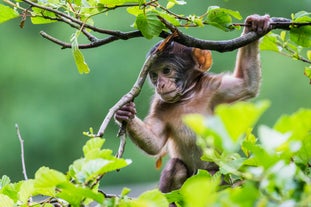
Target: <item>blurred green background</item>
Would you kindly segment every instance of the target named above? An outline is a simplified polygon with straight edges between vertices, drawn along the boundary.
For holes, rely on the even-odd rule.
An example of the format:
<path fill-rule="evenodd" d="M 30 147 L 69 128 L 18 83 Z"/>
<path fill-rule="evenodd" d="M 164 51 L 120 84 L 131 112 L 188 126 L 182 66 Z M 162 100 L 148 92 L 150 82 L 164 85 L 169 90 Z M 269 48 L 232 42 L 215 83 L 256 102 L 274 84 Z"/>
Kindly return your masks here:
<path fill-rule="evenodd" d="M 38 34 L 41 29 L 67 42 L 74 31 L 63 24 L 37 25 L 31 25 L 28 19 L 24 29 L 19 28 L 19 19 L 0 24 L 0 147 L 0 175 L 7 174 L 14 182 L 23 179 L 20 154 L 20 145 L 16 134 L 15 123 L 19 124 L 22 136 L 25 141 L 24 146 L 28 176 L 33 178 L 35 170 L 44 165 L 65 172 L 69 164 L 82 155 L 81 148 L 87 139 L 82 133 L 92 127 L 97 131 L 108 110 L 124 94 L 130 89 L 144 61 L 146 52 L 160 39 L 147 40 L 142 38 L 125 41 L 121 40 L 99 48 L 82 51 L 91 69 L 91 73 L 87 75 L 81 75 L 77 72 L 70 49 L 61 50 L 60 47 L 44 39 Z M 301 107 L 311 107 L 311 87 L 303 73 L 303 69 L 306 64 L 299 62 L 272 52 L 262 51 L 263 80 L 260 95 L 253 101 L 267 99 L 271 101 L 272 105 L 259 122 L 271 126 L 281 114 L 288 114 L 297 110 Z M 290 18 L 290 14 L 302 10 L 311 11 L 311 0 L 301 0 L 297 1 L 289 0 L 230 0 L 226 1 L 208 0 L 189 0 L 187 6 L 176 7 L 175 12 L 187 14 L 201 14 L 205 12 L 208 6 L 215 5 L 239 11 L 243 17 L 256 13 Z M 113 172 L 103 178 L 103 185 L 127 185 L 131 183 L 157 182 L 160 171 L 155 169 L 155 158 L 148 157 L 128 140 L 124 157 L 134 160 L 132 164 L 119 172 Z M 110 11 L 108 15 L 97 16 L 98 24 L 109 29 L 131 30 L 130 26 L 135 19 L 122 11 Z M 209 27 L 185 30 L 187 33 L 199 38 L 221 40 L 239 36 L 241 31 L 226 33 Z M 232 70 L 234 66 L 236 51 L 225 53 L 214 52 L 213 72 Z M 147 114 L 152 93 L 150 86 L 146 83 L 140 96 L 136 101 L 139 116 L 143 118 Z M 105 135 L 106 140 L 105 147 L 117 150 L 119 142 L 116 137 L 117 129 L 116 124 L 111 123 Z"/>

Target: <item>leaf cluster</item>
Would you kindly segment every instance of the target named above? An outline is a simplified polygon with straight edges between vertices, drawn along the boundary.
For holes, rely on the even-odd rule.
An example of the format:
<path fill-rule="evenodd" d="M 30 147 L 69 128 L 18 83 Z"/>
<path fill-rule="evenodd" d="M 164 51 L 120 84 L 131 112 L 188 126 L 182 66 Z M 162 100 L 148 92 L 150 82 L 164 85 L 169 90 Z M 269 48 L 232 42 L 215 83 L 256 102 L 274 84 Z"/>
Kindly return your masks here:
<path fill-rule="evenodd" d="M 127 197 L 131 189 L 124 188 L 120 195 L 109 195 L 100 191 L 99 186 L 100 178 L 105 174 L 128 165 L 132 161 L 116 158 L 112 154 L 112 150 L 102 148 L 105 139 L 91 138 L 83 147 L 83 157 L 73 162 L 66 174 L 46 167 L 41 167 L 35 174 L 34 179 L 25 180 L 12 184 L 7 176 L 3 176 L 0 182 L 0 207 L 19 206 L 52 206 L 57 204 L 63 206 L 106 206 L 110 207 L 123 206 L 133 206 L 137 207 L 154 206 L 165 207 L 173 202 L 182 207 L 193 206 L 201 207 L 208 206 L 305 206 L 311 202 L 311 169 L 311 128 L 311 109 L 302 109 L 291 115 L 283 115 L 272 128 L 263 125 L 258 127 L 258 136 L 254 134 L 252 129 L 262 114 L 269 106 L 269 102 L 265 101 L 254 104 L 242 102 L 232 105 L 221 105 L 217 107 L 214 116 L 206 118 L 200 115 L 189 115 L 183 120 L 197 135 L 198 145 L 202 148 L 203 154 L 201 159 L 210 162 L 215 162 L 219 167 L 219 171 L 213 175 L 201 169 L 196 175 L 188 179 L 180 189 L 164 195 L 157 189 L 144 192 L 137 198 Z M 45 200 L 35 199 L 37 195 L 45 195 Z M 94 136 L 92 132 L 85 135 Z"/>
<path fill-rule="evenodd" d="M 83 157 L 75 161 L 70 165 L 67 173 L 65 174 L 56 170 L 45 167 L 41 167 L 35 174 L 34 179 L 29 179 L 15 183 L 11 183 L 9 178 L 4 175 L 0 181 L 0 207 L 19 206 L 53 206 L 52 203 L 57 203 L 62 206 L 81 206 L 90 204 L 92 202 L 103 203 L 107 202 L 105 199 L 105 194 L 101 193 L 98 188 L 100 178 L 107 173 L 124 167 L 130 164 L 131 160 L 119 159 L 112 155 L 112 151 L 107 149 L 101 149 L 105 139 L 97 138 L 91 138 L 83 147 Z M 39 199 L 32 199 L 33 197 L 38 195 L 47 197 L 43 200 Z"/>
<path fill-rule="evenodd" d="M 311 47 L 311 26 L 301 26 L 301 24 L 310 23 L 311 21 L 311 12 L 300 11 L 295 14 L 292 14 L 292 23 L 298 23 L 298 25 L 290 25 L 289 31 L 281 31 L 279 34 L 271 32 L 263 37 L 260 46 L 260 50 L 268 50 L 273 51 L 286 56 L 293 58 L 293 59 L 302 61 L 311 64 L 311 50 L 307 49 Z M 305 67 L 304 74 L 309 78 L 311 84 L 311 65 Z"/>
<path fill-rule="evenodd" d="M 53 0 L 41 0 L 37 1 L 21 0 L 25 4 L 20 4 L 20 0 L 4 0 L 10 6 L 0 5 L 0 23 L 22 16 L 20 27 L 23 27 L 25 21 L 29 18 L 33 24 L 47 24 L 51 23 L 62 22 L 76 29 L 76 32 L 72 34 L 71 43 L 63 42 L 41 31 L 41 35 L 57 44 L 61 45 L 64 48 L 72 48 L 74 57 L 79 73 L 84 74 L 89 72 L 88 65 L 85 63 L 83 55 L 79 50 L 82 48 L 91 48 L 103 45 L 119 39 L 128 39 L 142 36 L 148 39 L 159 36 L 166 37 L 169 35 L 170 27 L 194 27 L 208 25 L 214 26 L 226 31 L 232 30 L 236 27 L 232 25 L 232 17 L 241 20 L 242 18 L 239 12 L 213 6 L 209 7 L 205 13 L 201 15 L 183 15 L 173 13 L 171 9 L 177 5 L 185 5 L 187 1 L 181 0 L 169 0 L 163 5 L 157 0 L 145 1 L 147 0 L 95 0 L 87 1 L 75 0 L 71 1 Z M 94 17 L 100 15 L 107 18 L 109 13 L 120 8 L 126 8 L 126 13 L 136 18 L 131 27 L 137 29 L 134 31 L 124 32 L 100 28 L 95 26 L 95 21 Z M 78 39 L 82 33 L 90 42 L 90 44 L 79 44 Z M 103 38 L 99 38 L 97 34 L 102 34 L 107 36 Z"/>
<path fill-rule="evenodd" d="M 178 206 L 190 206 L 194 202 L 199 206 L 217 205 L 222 206 L 296 206 L 304 206 L 311 201 L 310 192 L 311 183 L 310 174 L 311 153 L 309 149 L 311 141 L 311 121 L 309 118 L 311 115 L 311 110 L 306 109 L 302 109 L 292 115 L 284 115 L 276 122 L 273 128 L 264 125 L 258 127 L 258 136 L 255 136 L 252 129 L 261 115 L 267 108 L 269 104 L 268 102 L 262 102 L 255 104 L 241 102 L 233 105 L 222 105 L 216 108 L 215 116 L 207 119 L 199 115 L 191 115 L 185 118 L 185 122 L 195 131 L 198 136 L 198 143 L 201 147 L 203 151 L 202 159 L 206 161 L 215 162 L 219 167 L 219 172 L 212 176 L 206 172 L 202 172 L 188 180 L 180 190 L 172 193 L 172 200 L 177 200 Z M 202 189 L 207 192 L 205 198 L 202 194 Z M 225 182 L 225 185 L 219 186 L 220 182 Z M 197 195 L 202 196 L 200 200 Z"/>
<path fill-rule="evenodd" d="M 248 25 L 233 23 L 233 19 L 241 20 L 242 17 L 239 12 L 216 6 L 209 6 L 205 12 L 199 15 L 195 14 L 187 15 L 174 13 L 172 9 L 176 6 L 184 6 L 187 2 L 184 0 L 169 0 L 165 1 L 153 0 L 91 0 L 87 1 L 75 0 L 68 1 L 58 0 L 40 0 L 36 1 L 24 0 L 20 4 L 20 0 L 3 0 L 10 6 L 0 5 L 0 23 L 22 16 L 20 26 L 23 27 L 25 21 L 30 17 L 32 24 L 44 24 L 60 22 L 64 23 L 77 30 L 72 34 L 71 43 L 64 42 L 44 32 L 40 32 L 42 36 L 64 48 L 72 48 L 74 59 L 79 73 L 83 74 L 87 74 L 90 70 L 86 62 L 80 49 L 98 47 L 120 39 L 126 40 L 138 37 L 144 37 L 148 39 L 155 37 L 160 37 L 165 38 L 172 33 L 178 34 L 176 40 L 185 45 L 224 52 L 234 50 L 260 38 L 262 36 L 257 34 L 252 34 L 242 38 L 228 41 L 218 41 L 200 40 L 184 34 L 178 28 L 202 27 L 206 25 L 210 25 L 218 28 L 224 31 L 229 31 Z M 272 25 L 274 29 L 280 28 L 289 30 L 289 35 L 277 34 L 273 33 L 268 35 L 262 48 L 275 51 L 305 62 L 311 63 L 310 56 L 305 57 L 299 52 L 304 48 L 309 48 L 311 44 L 311 18 L 309 12 L 302 11 L 292 14 L 291 20 L 280 18 L 276 18 Z M 136 18 L 132 24 L 134 31 L 120 31 L 97 27 L 95 16 L 100 16 L 106 19 L 114 10 L 125 8 L 125 13 Z M 90 43 L 84 44 L 79 44 L 79 40 L 81 35 L 85 36 Z M 310 79 L 311 77 L 311 66 L 305 68 L 304 74 Z M 289 36 L 290 41 L 284 38 Z"/>

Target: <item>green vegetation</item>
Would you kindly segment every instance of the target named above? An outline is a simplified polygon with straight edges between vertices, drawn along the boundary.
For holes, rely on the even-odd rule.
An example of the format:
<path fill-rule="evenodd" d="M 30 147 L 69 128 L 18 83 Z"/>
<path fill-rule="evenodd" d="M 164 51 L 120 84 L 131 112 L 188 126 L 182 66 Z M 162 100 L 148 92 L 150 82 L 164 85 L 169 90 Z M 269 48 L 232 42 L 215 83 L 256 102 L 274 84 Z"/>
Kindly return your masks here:
<path fill-rule="evenodd" d="M 221 169 L 216 174 L 212 175 L 205 171 L 200 171 L 194 176 L 188 179 L 180 189 L 167 194 L 162 194 L 156 189 L 142 193 L 138 198 L 128 198 L 129 189 L 124 188 L 120 196 L 107 195 L 98 191 L 100 179 L 105 174 L 124 167 L 132 162 L 128 160 L 119 159 L 112 156 L 112 151 L 107 149 L 101 149 L 105 141 L 100 138 L 90 138 L 83 147 L 84 156 L 71 164 L 66 175 L 58 171 L 42 166 L 35 174 L 34 179 L 11 183 L 7 176 L 3 176 L 0 182 L 0 206 L 6 207 L 15 205 L 22 206 L 52 206 L 48 203 L 59 203 L 63 206 L 76 206 L 87 205 L 93 202 L 106 206 L 168 206 L 168 203 L 174 202 L 179 206 L 193 206 L 202 207 L 211 205 L 232 206 L 305 206 L 311 202 L 310 192 L 311 188 L 310 167 L 311 154 L 310 150 L 311 136 L 311 110 L 303 109 L 289 116 L 282 116 L 272 128 L 262 125 L 258 129 L 258 138 L 253 134 L 252 129 L 261 115 L 268 107 L 268 102 L 261 102 L 254 104 L 241 102 L 233 105 L 221 105 L 217 107 L 215 116 L 207 118 L 200 115 L 190 115 L 185 118 L 185 122 L 198 134 L 198 142 L 204 153 L 202 157 L 203 160 L 217 163 Z M 32 202 L 31 196 L 41 195 L 48 196 L 43 200 Z M 220 185 L 223 179 L 227 184 Z"/>
<path fill-rule="evenodd" d="M 106 206 L 167 206 L 170 201 L 182 206 L 205 206 L 209 204 L 247 206 L 305 206 L 311 202 L 310 165 L 311 113 L 309 109 L 311 101 L 308 82 L 311 78 L 310 60 L 311 26 L 298 26 L 311 23 L 311 13 L 303 10 L 309 6 L 309 2 L 295 2 L 290 0 L 268 1 L 208 1 L 204 2 L 171 0 L 167 1 L 104 0 L 98 1 L 14 1 L 6 0 L 0 3 L 0 24 L 0 45 L 1 62 L 0 79 L 0 138 L 0 174 L 4 175 L 0 182 L 0 206 L 35 206 L 41 204 L 48 207 L 54 202 L 75 206 L 86 205 L 94 201 Z M 86 142 L 81 133 L 83 129 L 99 125 L 108 109 L 130 88 L 148 50 L 164 32 L 171 32 L 158 16 L 183 33 L 205 39 L 231 39 L 239 36 L 241 23 L 236 23 L 252 13 L 268 13 L 272 16 L 289 18 L 293 23 L 289 31 L 273 31 L 264 37 L 261 42 L 263 69 L 263 82 L 259 99 L 268 99 L 272 102 L 270 109 L 265 101 L 257 104 L 245 103 L 218 107 L 215 116 L 209 119 L 196 115 L 185 117 L 186 121 L 198 135 L 198 143 L 204 151 L 202 159 L 215 162 L 220 166 L 220 172 L 212 176 L 203 170 L 188 180 L 180 190 L 165 195 L 156 190 L 148 191 L 133 199 L 129 196 L 130 190 L 126 188 L 117 196 L 109 196 L 97 191 L 102 186 L 131 182 L 156 181 L 159 172 L 154 169 L 152 158 L 147 158 L 131 144 L 127 145 L 125 157 L 130 157 L 133 163 L 116 174 L 116 170 L 125 167 L 131 161 L 113 158 L 111 149 L 116 148 L 118 140 L 113 138 L 118 130 L 113 124 L 106 133 L 106 149 L 102 149 L 104 140 L 95 137 Z M 138 29 L 144 38 L 120 41 L 82 52 L 83 48 L 98 47 L 101 41 L 111 37 L 105 32 L 95 37 L 94 27 L 108 28 L 109 32 L 121 31 L 125 33 Z M 25 159 L 30 179 L 23 181 L 19 152 L 19 145 L 14 128 L 16 121 L 21 127 L 21 132 L 25 142 Z M 213 72 L 227 71 L 233 68 L 234 57 L 232 53 L 215 53 Z M 62 51 L 38 35 L 39 30 L 44 30 L 64 40 L 59 45 L 72 51 Z M 142 117 L 147 110 L 151 92 L 146 90 L 135 100 Z M 68 18 L 54 12 L 61 12 L 81 22 L 67 27 L 62 18 Z M 36 195 L 48 196 L 45 200 L 31 200 Z M 222 177 L 230 186 L 219 186 Z M 74 67 L 87 76 L 79 76 Z M 272 128 L 273 120 L 281 116 Z M 24 30 L 16 30 L 18 24 Z M 71 164 L 68 162 L 82 156 Z M 41 6 L 53 9 L 48 11 Z M 294 112 L 293 115 L 281 115 Z M 83 156 L 80 149 L 83 145 Z"/>

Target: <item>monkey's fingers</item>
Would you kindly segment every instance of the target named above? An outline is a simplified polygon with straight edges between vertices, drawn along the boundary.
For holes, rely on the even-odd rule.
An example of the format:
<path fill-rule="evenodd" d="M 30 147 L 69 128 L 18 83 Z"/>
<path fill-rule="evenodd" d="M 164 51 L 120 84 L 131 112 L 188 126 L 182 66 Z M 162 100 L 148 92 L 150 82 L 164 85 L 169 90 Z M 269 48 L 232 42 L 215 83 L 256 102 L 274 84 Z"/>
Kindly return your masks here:
<path fill-rule="evenodd" d="M 120 110 L 117 111 L 127 111 L 133 114 L 136 114 L 136 110 L 134 102 L 130 102 L 126 104 L 121 107 Z"/>
<path fill-rule="evenodd" d="M 115 115 L 115 119 L 120 122 L 124 122 L 123 121 L 127 122 L 134 118 L 135 116 L 135 115 L 129 112 L 125 111 L 117 111 Z"/>

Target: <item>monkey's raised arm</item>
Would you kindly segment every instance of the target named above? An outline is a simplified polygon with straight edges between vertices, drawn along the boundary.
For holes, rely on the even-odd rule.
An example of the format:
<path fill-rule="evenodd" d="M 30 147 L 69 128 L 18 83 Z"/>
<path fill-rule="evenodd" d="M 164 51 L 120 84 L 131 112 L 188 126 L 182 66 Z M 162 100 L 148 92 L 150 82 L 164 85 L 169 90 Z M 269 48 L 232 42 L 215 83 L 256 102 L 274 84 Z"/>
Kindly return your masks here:
<path fill-rule="evenodd" d="M 250 98 L 256 96 L 259 89 L 261 76 L 261 68 L 259 54 L 258 41 L 256 41 L 239 49 L 238 52 L 236 62 L 235 69 L 232 75 L 224 75 L 219 90 L 220 96 L 228 102 L 244 99 Z M 253 15 L 247 18 L 245 22 L 248 26 L 244 28 L 243 35 L 251 31 L 254 31 L 261 34 L 271 31 L 270 18 L 268 15 L 263 16 Z"/>

